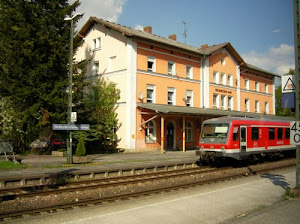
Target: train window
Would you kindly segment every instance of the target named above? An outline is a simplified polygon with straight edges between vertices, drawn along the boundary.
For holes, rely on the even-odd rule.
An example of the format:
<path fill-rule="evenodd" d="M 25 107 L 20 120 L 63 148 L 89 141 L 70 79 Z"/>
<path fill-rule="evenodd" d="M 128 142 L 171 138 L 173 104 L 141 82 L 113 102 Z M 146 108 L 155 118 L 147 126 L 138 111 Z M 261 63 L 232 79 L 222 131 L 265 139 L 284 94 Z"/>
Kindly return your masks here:
<path fill-rule="evenodd" d="M 290 139 L 290 129 L 289 128 L 285 128 L 285 139 Z"/>
<path fill-rule="evenodd" d="M 277 131 L 277 139 L 283 139 L 283 129 L 282 128 L 278 128 Z"/>
<path fill-rule="evenodd" d="M 259 138 L 259 128 L 257 127 L 252 127 L 252 140 L 258 140 Z"/>
<path fill-rule="evenodd" d="M 275 128 L 269 128 L 269 140 L 274 140 L 275 138 Z"/>
<path fill-rule="evenodd" d="M 230 125 L 226 124 L 204 124 L 202 132 L 202 138 L 210 137 L 219 138 L 225 138 L 227 137 L 228 127 Z"/>
<path fill-rule="evenodd" d="M 239 134 L 238 136 L 239 132 L 238 133 L 239 128 L 238 127 L 234 127 L 233 134 L 233 141 L 235 141 L 239 140 Z"/>

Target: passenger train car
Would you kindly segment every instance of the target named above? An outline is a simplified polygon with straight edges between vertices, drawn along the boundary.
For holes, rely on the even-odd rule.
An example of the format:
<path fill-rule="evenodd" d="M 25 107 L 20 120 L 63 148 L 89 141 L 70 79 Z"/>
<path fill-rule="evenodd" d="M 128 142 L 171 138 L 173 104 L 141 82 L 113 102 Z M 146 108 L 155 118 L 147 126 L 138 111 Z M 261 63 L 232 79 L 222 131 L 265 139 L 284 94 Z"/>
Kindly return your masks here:
<path fill-rule="evenodd" d="M 261 119 L 240 117 L 235 117 L 227 116 L 207 120 L 203 122 L 199 143 L 199 150 L 196 155 L 200 155 L 200 161 L 206 162 L 214 161 L 219 158 L 233 158 L 237 160 L 242 160 L 247 159 L 250 157 L 258 157 L 262 155 L 273 154 L 286 150 L 295 150 L 296 146 L 294 145 L 290 145 L 290 121 L 282 121 Z"/>

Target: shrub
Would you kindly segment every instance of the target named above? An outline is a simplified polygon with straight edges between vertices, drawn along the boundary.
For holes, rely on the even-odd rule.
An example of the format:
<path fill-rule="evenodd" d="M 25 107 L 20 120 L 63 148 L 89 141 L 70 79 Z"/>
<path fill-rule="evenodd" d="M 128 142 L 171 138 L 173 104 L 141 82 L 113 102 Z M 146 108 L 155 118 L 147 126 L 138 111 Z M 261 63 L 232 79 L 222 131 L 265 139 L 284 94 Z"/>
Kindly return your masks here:
<path fill-rule="evenodd" d="M 86 147 L 85 149 L 84 141 L 81 133 L 80 135 L 79 142 L 78 142 L 75 154 L 77 156 L 85 156 L 86 152 Z"/>

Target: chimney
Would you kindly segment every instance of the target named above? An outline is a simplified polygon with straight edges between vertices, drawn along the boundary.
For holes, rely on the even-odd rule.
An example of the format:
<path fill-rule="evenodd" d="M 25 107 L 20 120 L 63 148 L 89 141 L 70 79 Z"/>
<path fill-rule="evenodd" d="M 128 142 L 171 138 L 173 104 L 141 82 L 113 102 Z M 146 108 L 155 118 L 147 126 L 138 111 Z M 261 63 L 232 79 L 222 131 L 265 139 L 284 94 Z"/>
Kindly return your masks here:
<path fill-rule="evenodd" d="M 204 44 L 200 46 L 202 47 L 200 48 L 206 49 L 204 48 L 208 48 L 208 44 Z"/>
<path fill-rule="evenodd" d="M 170 39 L 176 41 L 177 39 L 176 34 L 172 34 L 167 37 Z"/>
<path fill-rule="evenodd" d="M 144 32 L 151 34 L 152 34 L 152 27 L 150 26 L 146 26 L 148 27 L 144 27 Z"/>

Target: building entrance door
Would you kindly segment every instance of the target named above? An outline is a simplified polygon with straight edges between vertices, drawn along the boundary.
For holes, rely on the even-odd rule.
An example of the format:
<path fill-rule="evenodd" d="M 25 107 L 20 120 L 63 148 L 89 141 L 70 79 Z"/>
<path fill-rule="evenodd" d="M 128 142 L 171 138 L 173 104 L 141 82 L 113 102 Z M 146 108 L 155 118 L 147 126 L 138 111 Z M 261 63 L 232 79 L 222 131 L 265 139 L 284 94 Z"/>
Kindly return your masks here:
<path fill-rule="evenodd" d="M 171 122 L 170 121 L 167 125 L 167 132 L 166 136 L 167 140 L 167 149 L 173 149 L 174 147 L 174 124 Z"/>

